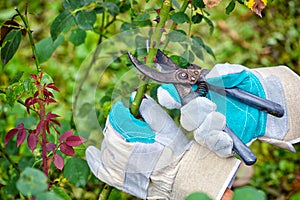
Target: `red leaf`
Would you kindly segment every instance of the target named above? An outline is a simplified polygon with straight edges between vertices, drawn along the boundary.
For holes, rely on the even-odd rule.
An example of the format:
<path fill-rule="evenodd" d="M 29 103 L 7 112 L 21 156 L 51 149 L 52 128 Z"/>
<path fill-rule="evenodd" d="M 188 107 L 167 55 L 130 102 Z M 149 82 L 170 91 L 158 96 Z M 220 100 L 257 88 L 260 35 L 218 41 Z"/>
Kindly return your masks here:
<path fill-rule="evenodd" d="M 30 77 L 36 80 L 37 80 L 37 76 L 34 74 L 30 74 Z"/>
<path fill-rule="evenodd" d="M 2 46 L 2 44 L 5 38 L 10 31 L 15 29 L 19 29 L 20 25 L 15 20 L 11 19 L 9 20 L 8 20 L 3 23 L 1 24 L 3 24 L 0 31 L 0 46 Z"/>
<path fill-rule="evenodd" d="M 51 121 L 45 121 L 46 132 L 49 134 L 52 133 L 50 131 L 49 122 Z"/>
<path fill-rule="evenodd" d="M 57 101 L 51 98 L 48 98 L 44 101 L 47 103 L 56 103 Z"/>
<path fill-rule="evenodd" d="M 51 143 L 47 143 L 46 146 L 47 152 L 49 152 L 55 150 L 56 146 L 56 144 Z"/>
<path fill-rule="evenodd" d="M 4 146 L 5 145 L 6 146 L 8 142 L 18 131 L 18 129 L 14 128 L 9 131 L 8 132 L 5 138 Z"/>
<path fill-rule="evenodd" d="M 24 141 L 26 137 L 26 130 L 24 127 L 23 129 L 19 129 L 18 131 L 17 140 L 17 147 L 19 147 Z"/>
<path fill-rule="evenodd" d="M 19 123 L 21 124 L 18 124 L 16 128 L 19 129 L 24 129 L 24 123 Z"/>
<path fill-rule="evenodd" d="M 28 147 L 32 150 L 30 151 L 34 151 L 36 147 L 37 143 L 37 136 L 34 134 L 29 134 L 28 138 L 27 139 Z"/>
<path fill-rule="evenodd" d="M 39 92 L 37 90 L 34 94 L 34 98 L 36 98 L 39 94 Z"/>
<path fill-rule="evenodd" d="M 29 111 L 30 107 L 31 106 L 38 102 L 38 99 L 33 97 L 30 97 L 25 100 L 25 105 L 27 108 L 27 112 L 30 113 Z"/>
<path fill-rule="evenodd" d="M 86 141 L 86 139 L 80 136 L 71 136 L 66 139 L 66 144 L 68 144 L 70 146 L 78 146 Z"/>
<path fill-rule="evenodd" d="M 50 119 L 48 120 L 55 118 L 60 116 L 56 114 L 54 114 L 51 112 L 50 111 L 47 115 L 47 119 Z"/>
<path fill-rule="evenodd" d="M 63 142 L 62 141 L 67 139 L 69 137 L 73 135 L 73 130 L 69 130 L 65 132 L 60 136 L 59 141 L 59 142 Z"/>
<path fill-rule="evenodd" d="M 45 121 L 41 120 L 41 122 L 40 120 L 37 126 L 36 131 L 37 134 L 41 133 L 41 132 L 43 128 L 43 122 Z"/>
<path fill-rule="evenodd" d="M 45 87 L 53 89 L 54 90 L 59 91 L 59 90 L 55 85 L 54 83 L 50 83 L 45 85 L 47 86 Z"/>
<path fill-rule="evenodd" d="M 56 167 L 57 168 L 60 170 L 62 170 L 64 166 L 64 161 L 62 157 L 58 154 L 55 154 L 54 157 L 54 164 Z"/>
<path fill-rule="evenodd" d="M 53 93 L 44 88 L 43 91 L 43 93 L 46 98 L 53 97 L 54 97 Z"/>
<path fill-rule="evenodd" d="M 61 127 L 61 124 L 56 120 L 50 119 L 50 121 L 60 127 Z"/>
<path fill-rule="evenodd" d="M 70 146 L 65 143 L 62 143 L 60 146 L 60 148 L 61 152 L 65 154 L 66 155 L 70 156 L 74 156 L 75 154 L 74 149 Z"/>

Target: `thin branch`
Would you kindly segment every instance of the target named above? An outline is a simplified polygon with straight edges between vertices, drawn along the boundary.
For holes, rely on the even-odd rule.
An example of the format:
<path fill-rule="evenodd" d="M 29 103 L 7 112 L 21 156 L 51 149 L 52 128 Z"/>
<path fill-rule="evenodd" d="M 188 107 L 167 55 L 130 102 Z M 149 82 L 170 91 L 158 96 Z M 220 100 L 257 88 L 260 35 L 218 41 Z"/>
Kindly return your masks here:
<path fill-rule="evenodd" d="M 191 0 L 185 0 L 180 8 L 179 12 L 185 12 L 185 11 L 187 8 L 190 1 Z M 164 50 L 167 46 L 168 45 L 170 40 L 168 36 L 164 42 L 163 46 L 162 46 L 161 50 Z M 173 22 L 170 28 L 170 30 L 174 30 L 177 24 L 178 23 Z"/>
<path fill-rule="evenodd" d="M 24 102 L 19 99 L 17 99 L 17 102 L 24 106 L 26 108 L 27 108 Z M 6 96 L 6 92 L 4 90 L 0 89 L 0 94 L 5 94 Z M 31 110 L 38 114 L 38 111 L 30 107 L 30 111 Z"/>
<path fill-rule="evenodd" d="M 148 54 L 147 58 L 146 65 L 148 65 L 152 64 L 157 52 L 157 47 L 159 46 L 166 22 L 168 18 L 169 13 L 172 3 L 170 0 L 167 0 L 163 1 L 162 6 L 160 12 L 160 20 L 153 34 L 151 47 Z M 147 85 L 149 80 L 146 76 L 140 82 L 138 88 L 137 93 L 133 102 L 132 101 L 131 109 L 131 113 L 135 116 L 137 116 L 140 105 L 142 101 L 143 95 L 146 91 Z"/>
<path fill-rule="evenodd" d="M 29 25 L 27 12 L 28 8 L 28 3 L 26 3 L 26 5 L 24 17 L 16 7 L 15 9 L 18 14 L 23 22 L 27 33 L 29 38 L 30 45 L 32 50 L 32 58 L 34 59 L 36 67 L 38 73 L 41 72 L 41 69 L 39 61 L 38 61 L 36 49 L 33 37 L 32 32 L 30 29 L 30 25 Z"/>
<path fill-rule="evenodd" d="M 17 171 L 20 175 L 21 171 L 17 164 L 14 162 L 13 161 L 10 157 L 5 148 L 2 143 L 1 145 L 0 152 L 9 162 L 9 164 L 10 162 L 12 166 L 13 164 L 13 166 Z"/>

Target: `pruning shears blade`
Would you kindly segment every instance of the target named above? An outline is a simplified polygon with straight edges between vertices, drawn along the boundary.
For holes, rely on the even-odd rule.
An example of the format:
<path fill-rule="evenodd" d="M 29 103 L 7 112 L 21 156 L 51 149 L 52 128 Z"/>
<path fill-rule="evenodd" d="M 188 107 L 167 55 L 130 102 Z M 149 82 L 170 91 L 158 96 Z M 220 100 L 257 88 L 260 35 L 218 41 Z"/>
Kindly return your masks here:
<path fill-rule="evenodd" d="M 128 51 L 128 55 L 131 61 L 137 69 L 145 75 L 152 79 L 162 83 L 174 83 L 174 78 L 176 75 L 177 71 L 175 70 L 169 71 L 165 73 L 157 71 L 147 66 L 142 63 L 137 59 L 129 52 Z"/>
<path fill-rule="evenodd" d="M 159 49 L 157 50 L 156 59 L 156 63 L 155 63 L 157 67 L 158 68 L 162 68 L 159 70 L 164 71 L 170 71 L 179 69 L 180 67 L 175 63 L 166 55 Z M 157 66 L 158 65 L 160 66 Z"/>

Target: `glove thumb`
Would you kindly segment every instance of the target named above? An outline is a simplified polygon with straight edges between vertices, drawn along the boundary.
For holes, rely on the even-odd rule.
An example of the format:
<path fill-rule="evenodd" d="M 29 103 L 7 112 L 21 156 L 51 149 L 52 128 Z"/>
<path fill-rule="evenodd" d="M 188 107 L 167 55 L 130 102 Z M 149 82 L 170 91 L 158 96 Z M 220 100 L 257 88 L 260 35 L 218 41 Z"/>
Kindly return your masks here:
<path fill-rule="evenodd" d="M 177 109 L 181 108 L 181 100 L 179 95 L 174 85 L 172 84 L 164 84 L 159 87 L 157 91 L 157 95 L 159 104 L 167 108 L 168 109 Z"/>

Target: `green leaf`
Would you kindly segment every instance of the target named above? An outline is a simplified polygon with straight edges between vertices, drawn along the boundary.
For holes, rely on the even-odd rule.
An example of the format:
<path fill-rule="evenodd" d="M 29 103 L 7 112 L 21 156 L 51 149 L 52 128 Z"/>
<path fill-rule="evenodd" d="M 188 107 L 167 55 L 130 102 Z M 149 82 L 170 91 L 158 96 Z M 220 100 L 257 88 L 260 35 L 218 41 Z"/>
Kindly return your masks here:
<path fill-rule="evenodd" d="M 226 8 L 226 14 L 229 14 L 234 10 L 235 6 L 235 1 L 237 0 L 232 0 L 228 5 Z"/>
<path fill-rule="evenodd" d="M 81 7 L 81 4 L 77 1 L 79 0 L 63 0 L 62 3 L 63 8 L 67 10 L 74 10 Z"/>
<path fill-rule="evenodd" d="M 82 105 L 81 106 L 79 110 L 79 116 L 83 118 L 84 117 L 88 115 L 91 111 L 93 107 L 92 104 L 91 104 L 87 102 Z"/>
<path fill-rule="evenodd" d="M 214 29 L 214 25 L 212 21 L 208 18 L 204 16 L 203 17 L 204 19 L 209 26 L 210 28 L 210 33 L 212 34 Z"/>
<path fill-rule="evenodd" d="M 145 21 L 150 19 L 150 15 L 148 13 L 144 13 L 139 15 L 133 20 L 136 21 Z"/>
<path fill-rule="evenodd" d="M 70 12 L 66 11 L 61 13 L 54 19 L 54 20 L 50 27 L 50 31 L 51 35 L 53 41 L 55 41 L 61 32 L 68 30 L 74 25 L 74 18 L 72 14 Z"/>
<path fill-rule="evenodd" d="M 143 13 L 145 14 L 141 14 L 136 17 L 133 22 L 132 25 L 135 28 L 140 27 L 151 26 L 150 15 L 147 13 Z"/>
<path fill-rule="evenodd" d="M 204 44 L 203 40 L 199 37 L 197 36 L 192 36 L 192 44 L 197 45 L 203 46 Z"/>
<path fill-rule="evenodd" d="M 65 199 L 57 195 L 55 192 L 51 191 L 49 192 L 45 192 L 37 194 L 35 199 L 38 200 L 65 200 Z"/>
<path fill-rule="evenodd" d="M 120 12 L 119 7 L 115 4 L 111 2 L 103 2 L 102 5 L 105 9 L 107 9 L 110 14 L 114 16 L 115 16 Z"/>
<path fill-rule="evenodd" d="M 207 195 L 204 193 L 199 192 L 195 192 L 189 195 L 189 196 L 184 199 L 186 200 L 211 200 L 211 198 Z"/>
<path fill-rule="evenodd" d="M 24 71 L 19 71 L 21 72 L 16 72 L 18 73 L 9 80 L 9 85 L 13 84 L 14 83 L 19 82 L 24 73 Z"/>
<path fill-rule="evenodd" d="M 192 16 L 192 22 L 196 24 L 201 22 L 203 18 L 203 16 L 201 14 L 197 13 L 195 14 L 197 15 Z"/>
<path fill-rule="evenodd" d="M 290 197 L 290 200 L 299 200 L 300 198 L 300 192 L 297 193 Z"/>
<path fill-rule="evenodd" d="M 243 186 L 245 187 L 241 187 L 234 190 L 234 193 L 233 200 L 241 200 L 239 199 L 248 200 L 254 200 L 252 199 L 259 200 L 266 200 L 266 194 L 262 191 L 250 186 Z"/>
<path fill-rule="evenodd" d="M 22 35 L 21 30 L 11 30 L 6 36 L 3 43 L 5 44 L 3 48 L 1 48 L 1 57 L 2 65 L 4 66 L 9 62 L 16 52 L 20 44 L 22 37 Z"/>
<path fill-rule="evenodd" d="M 89 174 L 89 168 L 85 160 L 75 157 L 73 157 L 69 159 L 65 165 L 63 175 L 68 179 L 70 183 L 74 184 L 77 187 L 83 187 L 86 185 L 88 176 Z"/>
<path fill-rule="evenodd" d="M 147 41 L 148 38 L 144 37 L 138 35 L 135 39 L 135 43 L 137 48 L 137 54 L 140 56 L 146 56 L 147 54 L 147 49 L 146 45 Z"/>
<path fill-rule="evenodd" d="M 203 47 L 204 49 L 207 53 L 215 58 L 214 52 L 213 51 L 209 46 L 205 45 Z"/>
<path fill-rule="evenodd" d="M 186 50 L 182 55 L 182 57 L 188 61 L 190 63 L 194 62 L 194 56 L 192 52 L 188 50 Z"/>
<path fill-rule="evenodd" d="M 199 46 L 192 45 L 191 48 L 191 49 L 193 52 L 199 59 L 204 60 L 203 51 L 202 53 L 202 48 L 198 48 Z"/>
<path fill-rule="evenodd" d="M 58 187 L 54 186 L 51 188 L 51 192 L 52 190 L 56 195 L 60 197 L 64 200 L 72 200 L 72 199 L 62 187 Z"/>
<path fill-rule="evenodd" d="M 182 42 L 186 41 L 187 37 L 186 38 L 186 33 L 184 31 L 180 30 L 172 30 L 168 35 L 168 36 L 170 40 L 170 41 L 175 42 Z"/>
<path fill-rule="evenodd" d="M 182 56 L 173 55 L 169 57 L 171 58 L 170 59 L 174 62 L 179 66 L 181 67 L 185 67 L 189 64 L 187 60 L 182 57 Z"/>
<path fill-rule="evenodd" d="M 14 172 L 10 177 L 9 181 L 5 187 L 5 193 L 9 194 L 16 195 L 19 193 L 16 187 L 16 183 L 18 180 L 19 176 L 17 172 Z"/>
<path fill-rule="evenodd" d="M 75 18 L 76 23 L 78 26 L 80 28 L 84 30 L 92 30 L 95 22 L 96 22 L 96 12 L 94 11 L 81 10 L 76 13 Z"/>
<path fill-rule="evenodd" d="M 64 42 L 64 40 L 63 36 L 59 35 L 54 42 L 51 37 L 45 38 L 39 41 L 36 45 L 37 56 L 40 63 L 41 63 L 49 59 L 54 51 L 55 51 L 58 46 Z"/>
<path fill-rule="evenodd" d="M 20 98 L 24 91 L 24 87 L 22 83 L 20 82 L 16 82 L 18 83 L 15 83 L 7 87 L 6 92 L 6 99 L 8 104 L 12 107 L 13 107 L 16 101 Z"/>
<path fill-rule="evenodd" d="M 63 0 L 62 3 L 62 4 L 64 8 L 64 9 L 74 11 L 72 10 L 76 10 L 76 9 L 89 4 L 92 2 L 95 2 L 95 0 Z"/>
<path fill-rule="evenodd" d="M 192 0 L 192 4 L 197 8 L 205 8 L 205 4 L 204 4 L 203 0 Z"/>
<path fill-rule="evenodd" d="M 190 20 L 188 16 L 188 15 L 183 12 L 178 12 L 174 13 L 172 16 L 171 14 L 171 18 L 175 23 L 180 24 L 187 22 L 187 24 Z"/>
<path fill-rule="evenodd" d="M 48 186 L 47 182 L 47 178 L 43 172 L 37 169 L 33 168 L 26 168 L 21 174 L 19 179 L 16 185 L 18 190 L 25 196 L 29 197 L 33 195 L 35 196 L 36 195 L 39 193 L 44 192 L 47 190 Z"/>
<path fill-rule="evenodd" d="M 201 50 L 202 49 L 204 49 L 207 53 L 215 58 L 215 56 L 213 51 L 209 46 L 205 45 L 203 41 L 200 37 L 196 36 L 192 36 L 192 43 L 191 47 L 193 52 L 194 52 L 196 56 L 202 60 L 203 60 L 204 56 L 203 58 L 203 54 Z"/>
<path fill-rule="evenodd" d="M 120 30 L 120 32 L 127 31 L 131 29 L 131 24 L 127 22 L 125 22 L 121 25 Z"/>
<path fill-rule="evenodd" d="M 86 36 L 86 31 L 83 30 L 79 28 L 72 30 L 71 34 L 70 35 L 69 40 L 76 46 L 77 46 L 84 43 Z"/>

